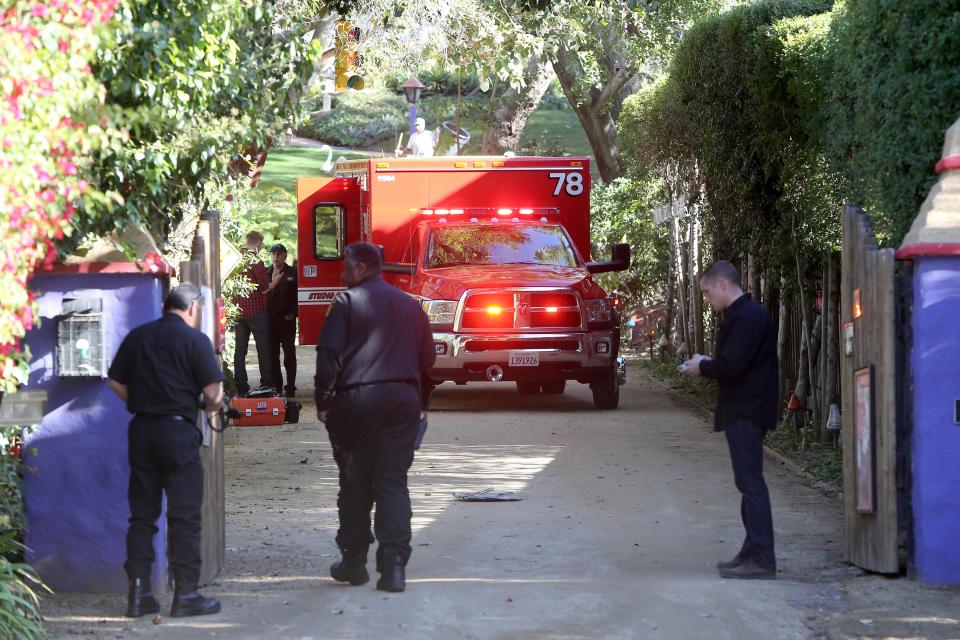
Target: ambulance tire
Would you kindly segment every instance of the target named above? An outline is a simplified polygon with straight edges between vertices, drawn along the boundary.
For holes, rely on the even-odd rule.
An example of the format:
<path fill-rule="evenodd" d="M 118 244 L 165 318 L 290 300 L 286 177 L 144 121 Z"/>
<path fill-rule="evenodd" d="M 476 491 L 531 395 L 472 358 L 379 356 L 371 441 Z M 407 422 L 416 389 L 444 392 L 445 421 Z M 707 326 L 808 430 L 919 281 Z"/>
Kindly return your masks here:
<path fill-rule="evenodd" d="M 554 380 L 541 383 L 541 388 L 543 393 L 546 394 L 556 395 L 563 394 L 565 390 L 566 380 Z"/>
<path fill-rule="evenodd" d="M 519 393 L 526 395 L 531 395 L 539 393 L 540 389 L 540 383 L 536 381 L 518 380 L 516 383 Z"/>
<path fill-rule="evenodd" d="M 617 409 L 619 402 L 619 392 L 620 386 L 616 377 L 616 373 L 612 368 L 609 372 L 594 379 L 590 384 L 593 396 L 595 408 L 602 410 L 606 410 Z"/>

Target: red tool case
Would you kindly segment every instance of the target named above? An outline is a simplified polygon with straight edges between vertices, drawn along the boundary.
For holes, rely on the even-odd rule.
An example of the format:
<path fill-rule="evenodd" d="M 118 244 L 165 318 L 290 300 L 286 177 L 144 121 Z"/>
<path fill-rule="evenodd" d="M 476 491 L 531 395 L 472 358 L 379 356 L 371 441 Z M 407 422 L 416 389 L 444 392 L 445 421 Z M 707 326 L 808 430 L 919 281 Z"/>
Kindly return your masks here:
<path fill-rule="evenodd" d="M 277 395 L 272 397 L 244 398 L 234 398 L 231 403 L 231 407 L 240 411 L 242 416 L 233 420 L 233 424 L 238 427 L 247 426 L 272 426 L 285 424 L 286 416 L 286 399 Z"/>

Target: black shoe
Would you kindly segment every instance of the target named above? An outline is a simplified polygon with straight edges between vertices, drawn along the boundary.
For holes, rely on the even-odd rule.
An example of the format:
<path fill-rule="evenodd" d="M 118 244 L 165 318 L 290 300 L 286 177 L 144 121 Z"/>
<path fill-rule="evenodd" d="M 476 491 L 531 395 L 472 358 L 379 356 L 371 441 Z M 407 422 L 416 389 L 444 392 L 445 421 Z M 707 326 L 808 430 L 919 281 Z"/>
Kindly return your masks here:
<path fill-rule="evenodd" d="M 288 398 L 295 398 L 296 393 L 296 389 L 294 388 L 286 388 L 285 391 L 285 396 Z"/>
<path fill-rule="evenodd" d="M 752 559 L 748 559 L 746 562 L 736 567 L 720 570 L 719 573 L 722 578 L 737 579 L 759 579 L 770 580 L 776 578 L 776 568 L 761 565 Z"/>
<path fill-rule="evenodd" d="M 346 582 L 353 586 L 358 586 L 368 583 L 370 578 L 365 565 L 365 560 L 362 564 L 360 561 L 343 559 L 332 564 L 330 568 L 330 574 L 332 578 L 339 582 Z"/>
<path fill-rule="evenodd" d="M 128 600 L 126 616 L 132 618 L 137 618 L 145 615 L 158 613 L 160 609 L 159 603 L 151 592 L 149 580 L 137 579 L 131 579 L 129 585 Z"/>
<path fill-rule="evenodd" d="M 174 618 L 215 614 L 221 611 L 221 604 L 217 599 L 205 597 L 195 589 L 185 593 L 175 592 L 173 602 L 171 607 L 170 616 Z"/>
<path fill-rule="evenodd" d="M 720 571 L 731 569 L 738 567 L 745 563 L 749 559 L 744 554 L 738 553 L 732 560 L 717 563 L 716 567 Z"/>
<path fill-rule="evenodd" d="M 387 567 L 382 571 L 376 586 L 378 590 L 396 593 L 405 591 L 405 567 L 398 565 Z"/>

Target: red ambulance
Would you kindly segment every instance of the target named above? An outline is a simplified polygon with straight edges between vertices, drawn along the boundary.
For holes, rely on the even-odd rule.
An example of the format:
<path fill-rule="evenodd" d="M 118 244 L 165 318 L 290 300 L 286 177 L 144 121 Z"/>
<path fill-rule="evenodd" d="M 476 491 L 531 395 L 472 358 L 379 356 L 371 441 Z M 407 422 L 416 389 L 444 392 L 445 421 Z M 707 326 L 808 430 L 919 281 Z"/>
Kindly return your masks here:
<path fill-rule="evenodd" d="M 588 158 L 492 157 L 467 156 L 340 161 L 334 177 L 310 177 L 297 179 L 300 344 L 316 344 L 328 307 L 344 285 L 342 279 L 344 247 L 362 240 L 383 246 L 386 279 L 421 302 L 433 325 L 437 362 L 429 374 L 433 382 L 514 381 L 520 393 L 562 394 L 569 379 L 590 385 L 597 409 L 616 409 L 626 370 L 619 354 L 619 320 L 609 295 L 592 278 L 592 274 L 627 269 L 630 261 L 629 245 L 615 245 L 611 262 L 590 262 L 590 175 Z"/>

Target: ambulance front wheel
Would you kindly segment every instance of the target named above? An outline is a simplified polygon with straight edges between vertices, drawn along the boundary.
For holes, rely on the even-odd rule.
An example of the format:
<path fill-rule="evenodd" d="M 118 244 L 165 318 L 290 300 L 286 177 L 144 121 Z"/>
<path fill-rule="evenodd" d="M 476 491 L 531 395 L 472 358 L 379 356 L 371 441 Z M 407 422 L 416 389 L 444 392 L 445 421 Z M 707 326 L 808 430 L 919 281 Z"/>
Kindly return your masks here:
<path fill-rule="evenodd" d="M 606 410 L 617 409 L 619 402 L 620 387 L 615 370 L 611 368 L 610 370 L 602 375 L 597 377 L 590 383 L 595 407 L 600 410 Z"/>

